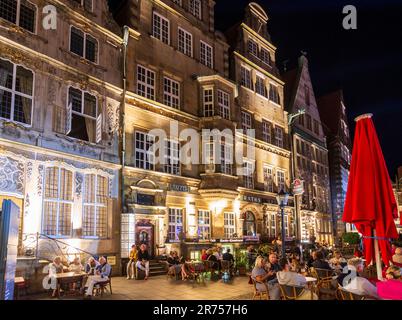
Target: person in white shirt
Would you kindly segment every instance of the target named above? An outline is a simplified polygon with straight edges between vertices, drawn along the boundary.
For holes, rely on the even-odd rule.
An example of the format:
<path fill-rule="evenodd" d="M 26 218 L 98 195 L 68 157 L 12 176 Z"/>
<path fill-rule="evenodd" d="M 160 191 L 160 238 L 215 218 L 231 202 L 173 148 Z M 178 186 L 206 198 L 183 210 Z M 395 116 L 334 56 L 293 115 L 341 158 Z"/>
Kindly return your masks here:
<path fill-rule="evenodd" d="M 343 277 L 342 281 L 341 281 L 343 289 L 349 292 L 359 295 L 371 297 L 377 299 L 379 299 L 377 292 L 377 288 L 367 279 L 358 275 L 364 270 L 364 263 L 362 259 L 356 257 L 348 260 L 348 264 L 347 267 L 349 271 L 347 275 Z"/>

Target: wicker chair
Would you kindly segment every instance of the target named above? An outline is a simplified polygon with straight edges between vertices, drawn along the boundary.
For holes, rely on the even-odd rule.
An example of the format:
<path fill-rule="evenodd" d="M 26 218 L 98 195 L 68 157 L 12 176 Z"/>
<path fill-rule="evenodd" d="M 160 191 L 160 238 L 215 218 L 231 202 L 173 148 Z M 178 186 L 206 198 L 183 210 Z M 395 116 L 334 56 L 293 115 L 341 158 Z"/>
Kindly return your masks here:
<path fill-rule="evenodd" d="M 317 278 L 318 282 L 317 284 L 317 288 L 320 288 L 331 289 L 331 285 L 333 278 L 335 274 L 333 270 L 322 269 L 316 268 L 311 268 L 310 272 L 313 277 Z"/>
<path fill-rule="evenodd" d="M 284 301 L 285 300 L 297 300 L 299 297 L 305 293 L 305 288 L 303 287 L 295 286 L 283 285 L 279 285 L 281 291 L 281 295 Z"/>
<path fill-rule="evenodd" d="M 94 290 L 96 290 L 96 295 L 98 295 L 100 294 L 102 297 L 105 290 L 106 291 L 108 286 L 109 286 L 110 294 L 112 294 L 112 287 L 111 282 L 112 274 L 112 270 L 111 270 L 107 281 L 97 283 L 94 287 Z"/>
<path fill-rule="evenodd" d="M 261 282 L 254 280 L 256 279 L 251 278 L 253 283 L 254 292 L 253 295 L 252 300 L 256 300 L 256 298 L 259 298 L 261 300 L 270 300 L 268 286 L 266 282 Z M 257 288 L 257 283 L 260 284 L 264 285 L 265 289 L 266 290 L 262 290 L 262 291 Z"/>
<path fill-rule="evenodd" d="M 338 287 L 336 292 L 336 296 L 337 300 L 345 301 L 348 300 L 364 300 L 367 298 L 363 295 L 359 295 L 348 291 L 338 284 Z"/>

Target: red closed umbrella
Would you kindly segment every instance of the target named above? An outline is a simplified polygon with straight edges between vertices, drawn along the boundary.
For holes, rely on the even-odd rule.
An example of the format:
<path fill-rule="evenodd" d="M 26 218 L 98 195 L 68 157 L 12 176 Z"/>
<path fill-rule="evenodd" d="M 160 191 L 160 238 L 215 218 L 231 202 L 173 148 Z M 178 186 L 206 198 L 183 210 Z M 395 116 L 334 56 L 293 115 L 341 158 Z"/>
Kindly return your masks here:
<path fill-rule="evenodd" d="M 370 264 L 373 260 L 375 256 L 375 247 L 379 245 L 383 262 L 388 265 L 391 258 L 391 251 L 389 239 L 394 238 L 398 238 L 398 235 L 394 220 L 397 216 L 397 206 L 390 179 L 373 122 L 371 113 L 356 118 L 356 126 L 352 157 L 348 186 L 343 217 L 343 221 L 354 224 L 358 230 L 363 236 L 366 264 Z M 379 265 L 379 255 L 377 261 Z"/>

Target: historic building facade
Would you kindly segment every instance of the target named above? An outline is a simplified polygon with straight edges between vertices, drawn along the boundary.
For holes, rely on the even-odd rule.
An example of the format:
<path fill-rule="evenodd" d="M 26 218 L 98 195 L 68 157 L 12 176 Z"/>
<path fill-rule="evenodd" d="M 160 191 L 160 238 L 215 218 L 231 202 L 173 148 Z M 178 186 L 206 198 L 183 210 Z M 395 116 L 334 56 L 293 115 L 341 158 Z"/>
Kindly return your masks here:
<path fill-rule="evenodd" d="M 343 91 L 339 90 L 330 93 L 317 99 L 317 102 L 323 126 L 324 132 L 327 138 L 327 142 L 329 159 L 329 166 L 331 189 L 331 194 L 333 214 L 333 224 L 336 237 L 341 237 L 346 230 L 350 231 L 351 227 L 342 222 L 342 217 L 347 189 L 351 158 L 351 151 L 352 145 L 347 117 L 346 108 L 343 97 Z"/>
<path fill-rule="evenodd" d="M 159 1 L 128 1 L 119 8 L 115 16 L 121 26 L 128 25 L 130 35 L 127 48 L 127 88 L 124 124 L 125 128 L 124 201 L 121 232 L 122 257 L 126 257 L 132 243 L 146 243 L 155 257 L 174 248 L 193 258 L 198 257 L 201 249 L 219 243 L 233 247 L 248 243 L 257 243 L 262 236 L 275 236 L 279 233 L 278 212 L 275 196 L 277 182 L 286 189 L 289 179 L 289 165 L 290 153 L 287 147 L 285 117 L 283 106 L 283 84 L 269 66 L 259 67 L 246 58 L 248 44 L 243 35 L 251 34 L 268 51 L 264 53 L 274 57 L 275 49 L 265 37 L 266 33 L 261 35 L 256 32 L 252 16 L 262 20 L 266 31 L 266 15 L 261 8 L 253 4 L 247 8 L 247 21 L 243 24 L 241 42 L 236 41 L 231 57 L 225 36 L 214 29 L 214 1 Z M 193 158 L 197 152 L 203 161 L 184 164 L 179 161 L 179 155 L 191 138 L 187 134 L 197 132 L 201 137 L 203 130 L 230 130 L 233 134 L 232 138 L 225 135 L 206 139 L 196 145 L 199 152 L 193 151 L 186 153 L 184 157 Z M 270 83 L 275 86 L 271 101 L 267 95 L 259 97 L 254 88 L 256 70 L 249 79 L 251 88 L 247 88 L 241 81 L 240 75 L 242 63 L 249 69 L 258 69 L 265 79 L 263 85 L 267 91 Z M 258 139 L 252 139 L 252 145 L 256 147 L 256 157 L 240 163 L 233 161 L 237 149 L 246 149 L 246 136 L 235 128 L 251 129 L 258 125 Z M 156 153 L 149 153 L 149 147 L 158 145 L 165 146 L 165 163 L 151 162 Z M 270 122 L 272 132 L 265 129 L 265 134 L 273 138 L 263 140 L 261 126 L 262 116 Z M 287 228 L 288 236 L 292 235 L 293 212 L 290 207 L 286 209 L 288 219 Z M 236 64 L 236 71 L 229 76 L 229 59 Z M 242 123 L 242 110 L 248 111 L 249 118 Z M 161 138 L 154 129 L 161 129 L 167 135 Z M 240 173 L 240 169 L 246 172 L 246 176 Z M 263 66 L 263 60 L 256 63 Z M 271 135 L 275 129 L 278 135 Z M 274 59 L 269 63 L 274 66 Z"/>
<path fill-rule="evenodd" d="M 328 152 L 326 138 L 321 121 L 309 73 L 308 65 L 308 61 L 305 56 L 301 56 L 298 61 L 298 67 L 285 73 L 283 76 L 285 82 L 286 106 L 289 113 L 297 113 L 299 109 L 304 109 L 306 113 L 301 116 L 292 124 L 294 168 L 295 177 L 304 182 L 304 192 L 298 204 L 298 218 L 300 229 L 300 240 L 307 243 L 313 239 L 317 241 L 331 243 L 333 242 L 333 236 L 330 185 L 328 158 Z"/>
<path fill-rule="evenodd" d="M 70 260 L 75 254 L 116 256 L 119 252 L 119 203 L 118 198 L 119 160 L 118 131 L 121 94 L 120 51 L 122 40 L 118 26 L 110 16 L 106 0 L 99 1 L 37 0 L 25 1 L 0 1 L 0 199 L 10 198 L 20 206 L 20 228 L 21 232 L 19 255 L 51 260 L 56 254 Z M 43 23 L 45 16 L 50 19 Z"/>
<path fill-rule="evenodd" d="M 402 234 L 402 166 L 400 166 L 399 168 L 398 166 L 397 174 L 395 178 L 395 182 L 393 184 L 393 188 L 398 209 L 398 217 L 395 221 L 396 227 L 401 238 Z"/>

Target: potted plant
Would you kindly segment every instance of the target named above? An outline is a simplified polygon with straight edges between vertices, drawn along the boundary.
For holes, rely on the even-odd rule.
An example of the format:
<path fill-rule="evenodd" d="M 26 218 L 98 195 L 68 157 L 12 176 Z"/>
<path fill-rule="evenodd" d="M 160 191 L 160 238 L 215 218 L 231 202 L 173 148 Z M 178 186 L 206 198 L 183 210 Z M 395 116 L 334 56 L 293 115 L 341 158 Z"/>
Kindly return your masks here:
<path fill-rule="evenodd" d="M 239 273 L 239 275 L 246 275 L 247 269 L 247 257 L 246 252 L 239 250 L 241 249 L 236 249 L 236 255 L 235 261 L 236 267 Z"/>

